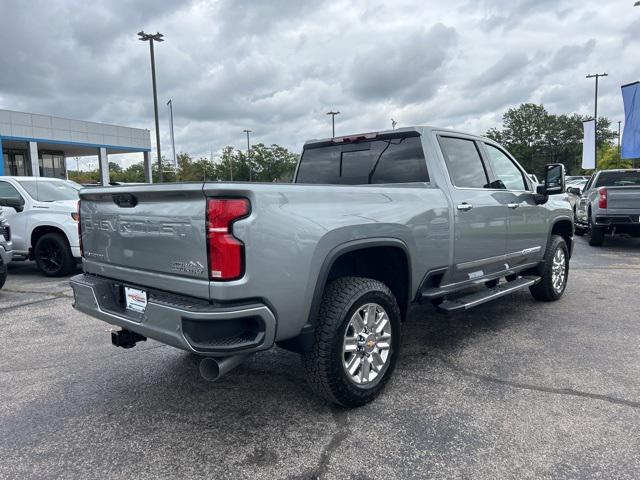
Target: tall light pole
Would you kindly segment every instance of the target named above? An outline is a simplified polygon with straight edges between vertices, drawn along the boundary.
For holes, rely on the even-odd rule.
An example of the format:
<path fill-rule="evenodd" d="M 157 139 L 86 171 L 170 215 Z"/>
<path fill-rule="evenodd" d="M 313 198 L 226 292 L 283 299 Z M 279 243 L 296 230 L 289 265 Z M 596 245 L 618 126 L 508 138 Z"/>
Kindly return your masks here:
<path fill-rule="evenodd" d="M 599 77 L 604 77 L 608 76 L 607 72 L 602 74 L 588 74 L 585 78 L 595 78 L 595 93 L 594 116 L 594 165 L 597 170 L 597 113 L 598 91 L 598 83 Z"/>
<path fill-rule="evenodd" d="M 148 34 L 143 31 L 138 32 L 139 40 L 144 41 L 149 41 L 150 49 L 151 66 L 152 74 L 152 80 L 154 103 L 155 126 L 156 132 L 157 153 L 158 159 L 158 167 L 159 182 L 163 181 L 162 159 L 160 145 L 158 113 L 157 91 L 156 82 L 155 62 L 154 51 L 154 41 L 159 42 L 163 42 L 163 34 L 158 32 L 155 34 Z"/>
<path fill-rule="evenodd" d="M 331 115 L 332 117 L 332 138 L 335 138 L 335 116 L 340 114 L 340 112 L 338 111 L 330 111 L 325 114 L 327 115 Z"/>
<path fill-rule="evenodd" d="M 172 104 L 172 100 L 170 99 L 167 103 L 168 108 L 169 106 L 170 116 L 170 133 L 172 146 L 173 160 L 174 166 L 177 171 L 177 161 L 175 147 L 174 132 L 173 113 Z"/>
<path fill-rule="evenodd" d="M 252 177 L 251 158 L 250 138 L 250 134 L 252 131 L 248 129 L 246 129 L 242 131 L 246 133 L 247 141 L 247 156 L 249 172 L 249 179 L 250 183 L 252 181 Z"/>

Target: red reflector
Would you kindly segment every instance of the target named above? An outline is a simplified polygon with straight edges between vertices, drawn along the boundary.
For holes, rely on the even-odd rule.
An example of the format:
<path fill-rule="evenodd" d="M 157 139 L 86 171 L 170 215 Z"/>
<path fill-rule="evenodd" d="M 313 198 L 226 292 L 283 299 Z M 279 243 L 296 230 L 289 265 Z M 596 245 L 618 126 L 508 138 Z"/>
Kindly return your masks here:
<path fill-rule="evenodd" d="M 209 276 L 211 280 L 233 280 L 242 276 L 244 269 L 244 244 L 234 237 L 231 230 L 231 226 L 233 222 L 249 214 L 250 208 L 248 199 L 241 199 L 209 198 L 207 202 L 207 233 Z"/>
<path fill-rule="evenodd" d="M 607 209 L 607 189 L 602 187 L 598 190 L 599 194 L 598 207 L 602 209 Z"/>
<path fill-rule="evenodd" d="M 81 211 L 81 202 L 79 199 L 77 206 L 77 217 L 78 227 L 79 247 L 80 249 L 81 257 L 84 257 L 84 254 L 82 238 L 82 232 Z"/>

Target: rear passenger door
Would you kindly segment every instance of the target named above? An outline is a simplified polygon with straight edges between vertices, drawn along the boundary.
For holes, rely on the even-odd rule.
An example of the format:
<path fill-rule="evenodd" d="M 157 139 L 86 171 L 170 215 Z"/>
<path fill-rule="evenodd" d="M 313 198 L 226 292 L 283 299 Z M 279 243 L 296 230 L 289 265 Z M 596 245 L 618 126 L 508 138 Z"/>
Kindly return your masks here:
<path fill-rule="evenodd" d="M 453 270 L 449 283 L 456 283 L 475 279 L 504 270 L 504 256 L 506 249 L 507 221 L 507 211 L 490 184 L 490 177 L 481 156 L 479 143 L 475 139 L 439 134 L 438 139 L 449 175 L 451 196 L 454 211 Z"/>
<path fill-rule="evenodd" d="M 524 172 L 506 152 L 497 146 L 489 143 L 483 143 L 486 162 L 491 172 L 493 185 L 501 190 L 496 191 L 495 197 L 503 205 L 508 217 L 507 226 L 507 234 L 505 263 L 511 268 L 538 261 L 543 255 L 547 240 L 547 210 L 536 202 L 535 194 L 532 185 Z"/>

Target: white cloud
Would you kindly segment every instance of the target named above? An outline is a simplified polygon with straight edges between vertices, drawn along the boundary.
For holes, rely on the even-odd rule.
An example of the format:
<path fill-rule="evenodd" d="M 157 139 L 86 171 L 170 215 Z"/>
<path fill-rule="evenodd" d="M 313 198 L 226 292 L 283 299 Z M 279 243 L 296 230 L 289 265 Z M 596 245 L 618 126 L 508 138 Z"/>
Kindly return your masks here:
<path fill-rule="evenodd" d="M 229 144 L 244 148 L 244 128 L 252 129 L 252 142 L 277 143 L 298 151 L 306 139 L 330 135 L 329 108 L 343 112 L 336 119 L 338 134 L 389 128 L 391 116 L 401 125 L 426 124 L 457 128 L 479 133 L 499 125 L 503 111 L 526 101 L 543 102 L 552 113 L 590 113 L 593 108 L 593 81 L 585 79 L 585 74 L 606 71 L 610 76 L 600 81 L 600 113 L 615 122 L 623 117 L 619 85 L 637 80 L 636 53 L 640 8 L 632 8 L 632 2 L 603 2 L 595 0 L 468 0 L 444 2 L 353 0 L 194 1 L 178 4 L 165 0 L 84 2 L 39 0 L 34 2 L 3 2 L 0 40 L 0 107 L 141 127 L 154 131 L 148 47 L 135 37 L 139 29 L 164 32 L 166 41 L 156 47 L 162 145 L 166 157 L 170 151 L 167 100 L 173 99 L 177 149 L 200 157 Z M 139 157 L 113 157 L 126 165 Z"/>

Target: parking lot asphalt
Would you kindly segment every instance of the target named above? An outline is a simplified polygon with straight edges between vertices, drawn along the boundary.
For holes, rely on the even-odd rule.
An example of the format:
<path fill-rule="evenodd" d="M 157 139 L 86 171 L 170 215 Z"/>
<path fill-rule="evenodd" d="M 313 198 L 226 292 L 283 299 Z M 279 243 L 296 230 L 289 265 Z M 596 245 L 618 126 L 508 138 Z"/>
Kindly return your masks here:
<path fill-rule="evenodd" d="M 109 338 L 110 326 L 73 310 L 68 279 L 43 279 L 31 263 L 12 264 L 7 284 L 0 294 L 0 478 L 150 478 L 333 478 L 639 478 L 640 462 L 640 240 L 617 237 L 600 248 L 589 247 L 584 238 L 577 238 L 567 291 L 558 303 L 538 303 L 525 291 L 454 317 L 441 316 L 430 306 L 415 307 L 404 327 L 401 357 L 393 380 L 375 403 L 350 411 L 327 405 L 311 394 L 297 355 L 278 349 L 260 353 L 214 384 L 200 379 L 196 360 L 188 354 L 150 340 L 128 351 L 112 347 Z"/>

